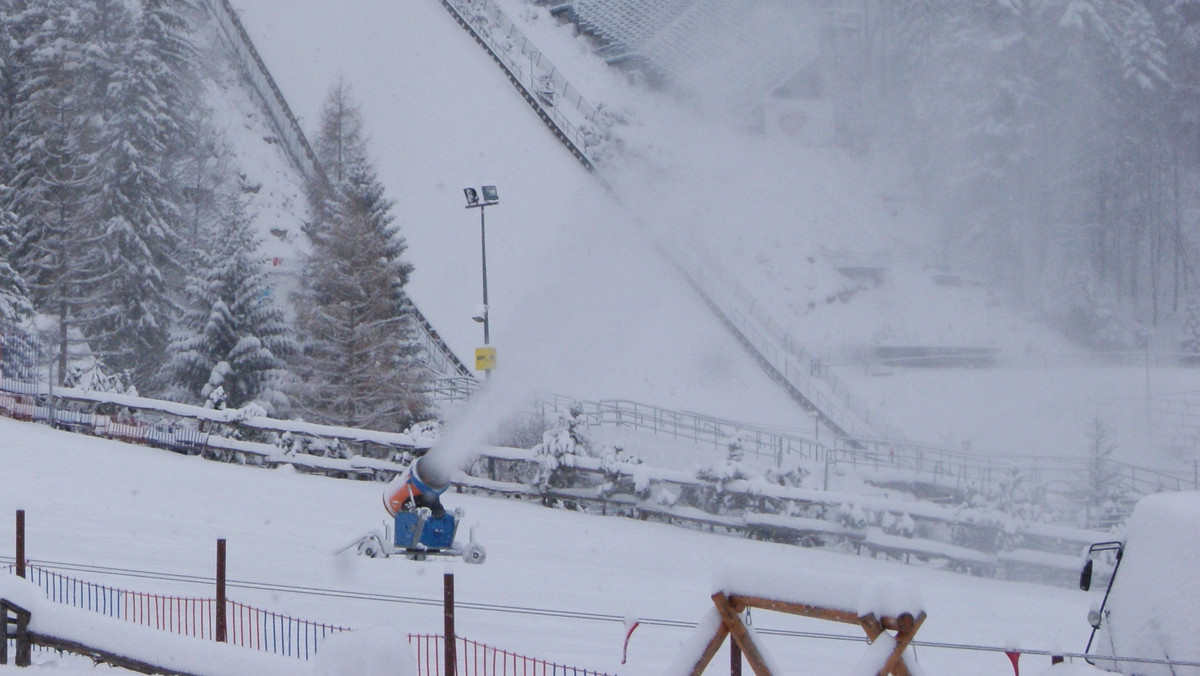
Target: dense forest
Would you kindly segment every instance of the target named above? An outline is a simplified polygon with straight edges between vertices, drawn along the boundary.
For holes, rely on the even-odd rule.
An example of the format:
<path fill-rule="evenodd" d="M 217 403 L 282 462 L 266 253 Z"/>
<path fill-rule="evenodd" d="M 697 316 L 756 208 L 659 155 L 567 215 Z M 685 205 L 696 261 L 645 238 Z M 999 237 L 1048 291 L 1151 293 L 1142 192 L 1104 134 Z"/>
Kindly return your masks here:
<path fill-rule="evenodd" d="M 335 176 L 307 187 L 313 207 L 304 229 L 315 252 L 302 284 L 306 311 L 295 326 L 289 326 L 267 283 L 266 266 L 245 201 L 249 192 L 206 103 L 202 65 L 215 51 L 211 26 L 201 6 L 187 0 L 0 0 L 0 322 L 24 322 L 36 313 L 56 383 L 110 387 L 221 407 L 254 404 L 280 416 L 299 412 L 316 421 L 398 430 L 429 413 L 421 389 L 426 376 L 402 293 L 412 267 L 401 259 L 406 247 L 389 214 L 391 207 L 360 147 L 346 150 Z M 337 145 L 358 139 L 360 122 L 341 83 L 332 92 L 318 142 Z"/>
<path fill-rule="evenodd" d="M 1194 326 L 1200 319 L 1189 315 L 1189 297 L 1200 291 L 1200 0 L 852 0 L 824 3 L 822 93 L 835 102 L 839 140 L 854 152 L 899 151 L 907 158 L 915 191 L 942 225 L 939 249 L 947 262 L 1007 288 L 1019 306 L 1051 322 L 1084 345 L 1101 350 L 1140 347 L 1166 327 Z M 1200 338 L 1180 329 L 1180 345 L 1155 344 L 1162 349 L 1198 351 Z"/>

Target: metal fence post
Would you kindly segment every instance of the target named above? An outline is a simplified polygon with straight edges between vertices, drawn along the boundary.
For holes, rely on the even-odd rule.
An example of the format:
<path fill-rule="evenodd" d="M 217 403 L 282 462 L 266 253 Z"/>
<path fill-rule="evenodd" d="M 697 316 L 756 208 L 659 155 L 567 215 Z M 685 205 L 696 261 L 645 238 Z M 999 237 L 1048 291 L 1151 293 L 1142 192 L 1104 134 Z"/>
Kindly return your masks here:
<path fill-rule="evenodd" d="M 217 541 L 216 599 L 215 620 L 215 637 L 217 642 L 227 642 L 226 609 L 227 602 L 226 595 L 226 540 L 222 538 Z"/>
<path fill-rule="evenodd" d="M 454 595 L 454 573 L 445 573 L 444 578 L 444 630 L 445 636 L 444 649 L 445 676 L 456 676 L 456 649 Z"/>
<path fill-rule="evenodd" d="M 16 539 L 15 546 L 16 568 L 16 575 L 22 578 L 26 578 L 25 531 L 25 510 L 16 510 Z"/>

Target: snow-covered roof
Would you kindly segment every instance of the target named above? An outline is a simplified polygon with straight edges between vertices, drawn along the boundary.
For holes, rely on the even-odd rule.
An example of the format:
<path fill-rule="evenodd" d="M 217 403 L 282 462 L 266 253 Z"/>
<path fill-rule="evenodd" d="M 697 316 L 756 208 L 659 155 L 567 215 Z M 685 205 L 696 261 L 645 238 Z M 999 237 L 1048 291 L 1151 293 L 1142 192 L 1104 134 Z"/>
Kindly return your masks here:
<path fill-rule="evenodd" d="M 683 86 L 733 108 L 744 108 L 758 103 L 816 57 L 818 41 L 811 28 L 817 24 L 806 10 L 798 12 L 793 6 L 758 2 L 754 0 L 576 0 L 573 11 L 582 27 L 609 43 L 607 50 L 610 59 L 637 57 Z"/>
<path fill-rule="evenodd" d="M 1200 491 L 1150 495 L 1139 501 L 1128 525 L 1125 550 L 1113 583 L 1101 629 L 1095 635 L 1091 650 L 1094 654 L 1200 663 L 1200 643 L 1195 639 L 1200 632 L 1200 577 L 1194 572 L 1200 553 Z M 1146 676 L 1165 676 L 1181 673 L 1166 665 L 1155 664 L 1109 663 L 1097 661 L 1098 666 Z"/>

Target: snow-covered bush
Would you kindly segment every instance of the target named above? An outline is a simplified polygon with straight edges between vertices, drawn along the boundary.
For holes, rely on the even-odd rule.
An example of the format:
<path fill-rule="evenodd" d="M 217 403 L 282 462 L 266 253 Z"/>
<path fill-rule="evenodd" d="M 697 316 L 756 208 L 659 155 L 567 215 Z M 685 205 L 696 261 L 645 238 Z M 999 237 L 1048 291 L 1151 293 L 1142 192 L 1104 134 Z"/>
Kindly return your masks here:
<path fill-rule="evenodd" d="M 586 433 L 586 422 L 583 417 L 581 407 L 573 405 L 566 415 L 561 415 L 553 426 L 543 433 L 542 441 L 532 449 L 541 467 L 538 484 L 543 489 L 551 487 L 563 488 L 584 485 L 594 485 L 593 477 L 585 477 L 574 471 L 576 457 L 595 458 L 591 440 Z"/>
<path fill-rule="evenodd" d="M 858 530 L 864 530 L 870 523 L 870 519 L 866 510 L 854 504 L 843 504 L 838 509 L 834 516 L 836 522 L 847 528 Z"/>
<path fill-rule="evenodd" d="M 696 477 L 706 483 L 700 486 L 685 488 L 684 497 L 693 506 L 713 514 L 721 514 L 745 509 L 750 499 L 743 493 L 731 493 L 726 491 L 726 487 L 730 482 L 747 479 L 752 475 L 744 466 L 744 443 L 740 438 L 730 437 L 725 440 L 727 455 L 725 462 L 697 468 Z"/>
<path fill-rule="evenodd" d="M 1037 480 L 1018 468 L 1012 468 L 1005 471 L 987 492 L 976 492 L 971 495 L 969 505 L 975 509 L 997 512 L 1015 518 L 1034 521 L 1042 519 L 1045 515 L 1047 489 L 1043 482 Z"/>
<path fill-rule="evenodd" d="M 137 396 L 138 393 L 132 382 L 133 376 L 131 370 L 126 370 L 110 374 L 106 372 L 103 362 L 97 359 L 91 359 L 87 363 L 71 367 L 64 381 L 65 387 L 72 387 L 94 392 L 107 392 Z"/>

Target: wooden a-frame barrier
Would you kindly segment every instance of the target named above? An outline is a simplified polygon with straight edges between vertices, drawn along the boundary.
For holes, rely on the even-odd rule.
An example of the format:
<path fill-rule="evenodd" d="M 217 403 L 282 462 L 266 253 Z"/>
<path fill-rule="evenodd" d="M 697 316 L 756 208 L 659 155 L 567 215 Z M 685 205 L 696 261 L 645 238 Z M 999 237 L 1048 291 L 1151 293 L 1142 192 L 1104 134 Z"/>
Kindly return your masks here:
<path fill-rule="evenodd" d="M 895 647 L 877 676 L 911 676 L 902 656 L 927 616 L 923 610 L 916 617 L 906 612 L 896 617 L 877 617 L 872 613 L 861 616 L 853 612 L 757 597 L 717 592 L 712 598 L 722 622 L 691 672 L 691 676 L 700 676 L 728 636 L 732 637 L 757 676 L 781 676 L 771 672 L 762 653 L 740 616 L 745 609 L 752 608 L 768 610 L 862 626 L 871 644 L 887 631 L 894 632 Z"/>

